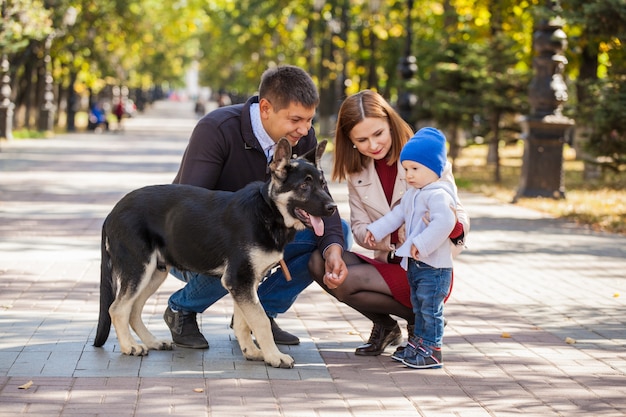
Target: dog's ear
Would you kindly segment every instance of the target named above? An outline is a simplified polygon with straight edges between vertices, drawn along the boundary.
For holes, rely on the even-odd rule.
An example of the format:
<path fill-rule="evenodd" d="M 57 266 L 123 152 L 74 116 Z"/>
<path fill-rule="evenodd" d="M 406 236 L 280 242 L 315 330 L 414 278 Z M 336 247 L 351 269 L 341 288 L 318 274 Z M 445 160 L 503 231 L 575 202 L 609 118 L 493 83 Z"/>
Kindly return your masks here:
<path fill-rule="evenodd" d="M 273 159 L 270 165 L 271 171 L 280 178 L 284 178 L 286 174 L 285 167 L 288 163 L 289 159 L 291 158 L 292 150 L 291 146 L 289 142 L 286 138 L 281 138 L 277 144 L 274 152 Z"/>
<path fill-rule="evenodd" d="M 319 169 L 321 166 L 321 160 L 324 154 L 326 146 L 327 146 L 327 140 L 324 140 L 319 143 L 318 144 L 316 150 L 316 159 L 315 164 Z"/>
<path fill-rule="evenodd" d="M 324 141 L 319 142 L 316 148 L 311 150 L 307 152 L 300 157 L 307 160 L 319 168 L 320 167 L 321 159 L 324 153 L 327 144 L 327 140 L 322 140 Z"/>

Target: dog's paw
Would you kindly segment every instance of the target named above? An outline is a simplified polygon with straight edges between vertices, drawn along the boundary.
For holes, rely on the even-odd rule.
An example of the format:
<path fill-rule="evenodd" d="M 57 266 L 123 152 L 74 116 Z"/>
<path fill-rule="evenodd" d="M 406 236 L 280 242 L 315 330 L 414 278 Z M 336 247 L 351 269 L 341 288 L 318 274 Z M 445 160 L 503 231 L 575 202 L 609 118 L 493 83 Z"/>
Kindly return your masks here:
<path fill-rule="evenodd" d="M 275 358 L 270 359 L 268 358 L 265 359 L 265 362 L 273 367 L 278 368 L 290 369 L 294 367 L 295 361 L 291 356 L 285 354 L 281 354 Z"/>
<path fill-rule="evenodd" d="M 260 361 L 264 360 L 264 356 L 261 350 L 256 347 L 257 346 L 251 346 L 253 347 L 242 348 L 242 352 L 244 356 L 247 360 L 254 361 Z"/>
<path fill-rule="evenodd" d="M 170 341 L 163 340 L 159 340 L 153 345 L 155 346 L 151 346 L 151 349 L 156 350 L 173 350 L 173 343 Z"/>
<path fill-rule="evenodd" d="M 147 346 L 143 344 L 135 344 L 126 349 L 122 349 L 122 353 L 123 353 L 130 356 L 145 356 L 149 354 L 149 350 Z"/>

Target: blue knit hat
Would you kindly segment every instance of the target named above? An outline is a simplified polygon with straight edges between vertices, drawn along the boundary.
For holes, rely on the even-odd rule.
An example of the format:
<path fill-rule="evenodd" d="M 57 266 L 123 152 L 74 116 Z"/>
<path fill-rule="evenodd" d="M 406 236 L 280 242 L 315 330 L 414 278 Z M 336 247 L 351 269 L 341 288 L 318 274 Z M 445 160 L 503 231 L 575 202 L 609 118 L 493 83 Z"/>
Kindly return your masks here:
<path fill-rule="evenodd" d="M 440 177 L 443 173 L 447 161 L 446 152 L 446 139 L 442 132 L 435 128 L 427 127 L 419 130 L 404 146 L 400 154 L 400 161 L 409 160 L 419 163 L 429 168 Z"/>

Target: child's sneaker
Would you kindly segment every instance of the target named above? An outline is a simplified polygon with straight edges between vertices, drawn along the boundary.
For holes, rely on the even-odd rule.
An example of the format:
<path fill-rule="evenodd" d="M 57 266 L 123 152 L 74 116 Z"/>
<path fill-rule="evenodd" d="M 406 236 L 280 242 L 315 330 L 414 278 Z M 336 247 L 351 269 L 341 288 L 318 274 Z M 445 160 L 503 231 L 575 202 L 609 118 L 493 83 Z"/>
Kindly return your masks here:
<path fill-rule="evenodd" d="M 409 367 L 417 369 L 436 368 L 441 368 L 443 365 L 441 349 L 422 345 L 418 345 L 414 351 L 414 355 L 404 355 L 403 364 Z"/>
<path fill-rule="evenodd" d="M 416 354 L 416 350 L 419 345 L 419 341 L 412 337 L 411 336 L 405 346 L 399 346 L 394 352 L 391 356 L 392 359 L 396 361 L 401 362 L 407 357 L 413 356 Z"/>

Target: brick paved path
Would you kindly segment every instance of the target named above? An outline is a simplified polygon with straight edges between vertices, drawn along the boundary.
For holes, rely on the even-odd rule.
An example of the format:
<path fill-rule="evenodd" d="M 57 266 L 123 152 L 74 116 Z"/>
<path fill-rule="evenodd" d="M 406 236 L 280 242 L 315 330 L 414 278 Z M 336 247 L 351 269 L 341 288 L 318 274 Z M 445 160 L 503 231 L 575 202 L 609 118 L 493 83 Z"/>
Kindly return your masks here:
<path fill-rule="evenodd" d="M 412 371 L 389 359 L 392 349 L 378 358 L 356 357 L 353 349 L 369 336 L 370 324 L 347 306 L 338 303 L 312 284 L 289 312 L 279 317 L 279 323 L 302 339 L 300 346 L 280 347 L 297 359 L 294 370 L 268 368 L 262 363 L 245 361 L 228 326 L 232 304 L 227 296 L 201 316 L 201 326 L 212 347 L 206 351 L 179 349 L 138 358 L 119 355 L 114 331 L 103 348 L 92 347 L 98 308 L 99 241 L 101 221 L 124 193 L 144 185 L 171 182 L 195 121 L 192 103 L 158 102 L 144 114 L 126 121 L 125 132 L 100 134 L 78 133 L 45 140 L 24 140 L 0 143 L 0 416 L 329 416 L 576 416 L 624 416 L 626 407 L 626 237 L 597 234 L 516 206 L 504 205 L 478 195 L 461 195 L 473 221 L 467 250 L 456 260 L 454 293 L 445 310 L 449 322 L 444 339 L 445 369 Z M 182 285 L 171 277 L 148 303 L 143 316 L 158 336 L 170 337 L 161 317 L 169 294 Z M 348 217 L 345 184 L 330 184 L 344 217 Z M 31 382 L 29 389 L 18 388 Z"/>

